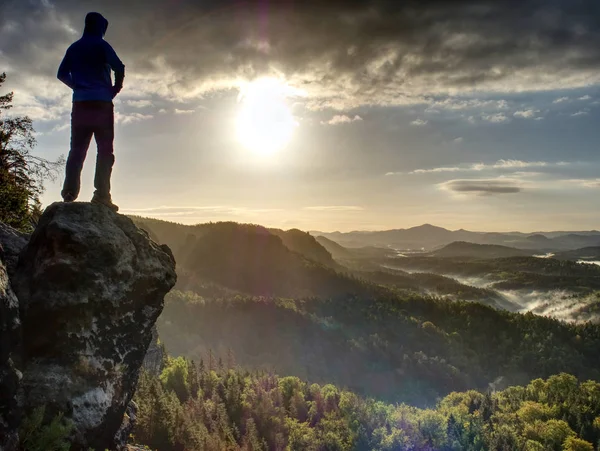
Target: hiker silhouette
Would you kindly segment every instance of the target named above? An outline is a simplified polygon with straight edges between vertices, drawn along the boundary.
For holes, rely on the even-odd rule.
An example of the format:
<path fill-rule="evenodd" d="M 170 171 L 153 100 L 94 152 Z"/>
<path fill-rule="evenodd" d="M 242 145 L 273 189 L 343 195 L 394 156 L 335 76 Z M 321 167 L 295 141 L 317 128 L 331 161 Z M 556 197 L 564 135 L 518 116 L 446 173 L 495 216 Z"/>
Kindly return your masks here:
<path fill-rule="evenodd" d="M 65 181 L 61 192 L 64 202 L 74 202 L 79 195 L 81 173 L 92 136 L 94 136 L 97 144 L 97 157 L 94 183 L 95 192 L 91 202 L 102 204 L 117 212 L 118 208 L 112 201 L 110 181 L 114 159 L 114 106 L 112 101 L 122 88 L 125 71 L 125 67 L 110 44 L 103 39 L 109 23 L 102 15 L 96 12 L 91 12 L 86 15 L 83 36 L 69 47 L 59 67 L 57 78 L 73 90 L 71 122 L 71 145 L 66 167 Z M 113 86 L 111 76 L 111 69 L 115 74 L 115 81 Z"/>

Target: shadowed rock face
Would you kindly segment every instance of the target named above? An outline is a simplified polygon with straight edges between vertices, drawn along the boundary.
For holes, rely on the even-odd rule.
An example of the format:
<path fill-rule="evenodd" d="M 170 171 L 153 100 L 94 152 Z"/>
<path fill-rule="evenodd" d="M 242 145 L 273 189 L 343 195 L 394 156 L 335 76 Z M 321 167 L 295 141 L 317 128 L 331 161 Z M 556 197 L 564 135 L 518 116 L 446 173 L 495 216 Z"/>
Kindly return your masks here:
<path fill-rule="evenodd" d="M 28 238 L 25 234 L 19 232 L 3 223 L 0 223 L 0 245 L 2 248 L 0 252 L 10 278 L 13 275 L 17 264 L 19 254 L 26 245 Z"/>
<path fill-rule="evenodd" d="M 143 367 L 153 375 L 158 375 L 162 372 L 163 368 L 163 362 L 164 356 L 163 347 L 159 344 L 158 331 L 155 325 L 152 330 L 152 339 L 149 346 L 143 363 Z"/>
<path fill-rule="evenodd" d="M 4 250 L 0 243 L 0 450 L 11 451 L 17 448 L 18 443 L 17 430 L 20 412 L 18 404 L 18 390 L 21 374 L 18 370 L 20 352 L 20 329 L 19 308 L 18 301 L 11 288 L 6 266 L 4 262 Z"/>
<path fill-rule="evenodd" d="M 143 360 L 152 336 L 152 328 L 163 307 L 164 296 L 176 282 L 175 263 L 170 250 L 151 241 L 146 233 L 135 226 L 131 220 L 102 206 L 83 203 L 56 203 L 47 208 L 29 242 L 21 254 L 12 282 L 20 304 L 23 335 L 23 379 L 24 405 L 26 412 L 44 404 L 49 416 L 61 411 L 74 423 L 73 449 L 110 449 L 114 447 L 114 437 L 121 424 L 125 410 L 133 394 Z"/>

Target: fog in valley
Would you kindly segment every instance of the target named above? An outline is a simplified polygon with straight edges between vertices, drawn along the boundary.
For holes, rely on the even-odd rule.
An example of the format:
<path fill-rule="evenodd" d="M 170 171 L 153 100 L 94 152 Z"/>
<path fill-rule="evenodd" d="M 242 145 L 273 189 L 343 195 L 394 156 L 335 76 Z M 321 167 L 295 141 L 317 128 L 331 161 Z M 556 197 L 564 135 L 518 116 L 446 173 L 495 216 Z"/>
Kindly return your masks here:
<path fill-rule="evenodd" d="M 582 293 L 567 289 L 553 289 L 549 290 L 537 289 L 502 289 L 497 287 L 500 281 L 495 277 L 483 276 L 467 276 L 450 272 L 435 272 L 435 274 L 450 278 L 465 286 L 488 290 L 497 295 L 493 302 L 495 307 L 518 313 L 525 313 L 530 312 L 537 315 L 550 317 L 573 323 L 583 323 L 589 321 L 600 322 L 600 313 L 593 308 L 600 305 L 600 294 L 595 292 L 587 293 Z M 422 269 L 406 267 L 399 268 L 391 264 L 385 264 L 384 268 L 412 274 L 424 273 Z M 578 260 L 577 265 L 600 265 L 600 261 Z M 397 258 L 407 257 L 409 254 L 399 252 Z M 550 256 L 535 256 L 541 258 L 553 258 Z M 463 300 L 469 301 L 477 299 L 464 298 Z M 429 292 L 435 296 L 436 292 Z"/>

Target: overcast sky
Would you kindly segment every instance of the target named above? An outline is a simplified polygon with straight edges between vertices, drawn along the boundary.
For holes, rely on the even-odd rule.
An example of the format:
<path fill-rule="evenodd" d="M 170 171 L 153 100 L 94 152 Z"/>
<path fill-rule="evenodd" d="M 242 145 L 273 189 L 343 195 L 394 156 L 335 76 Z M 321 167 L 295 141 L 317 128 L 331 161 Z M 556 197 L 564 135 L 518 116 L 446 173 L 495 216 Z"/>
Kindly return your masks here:
<path fill-rule="evenodd" d="M 126 65 L 125 87 L 115 103 L 117 114 L 113 198 L 123 212 L 188 223 L 229 220 L 286 228 L 324 231 L 399 228 L 429 223 L 449 228 L 491 231 L 600 228 L 600 3 L 596 0 L 363 0 L 132 0 L 0 0 L 0 71 L 7 71 L 6 89 L 15 91 L 13 114 L 29 114 L 38 133 L 37 153 L 51 159 L 69 151 L 70 91 L 56 79 L 56 70 L 69 44 L 80 37 L 86 12 L 100 11 L 110 22 L 106 37 Z M 241 106 L 240 91 L 248 82 L 264 76 L 276 77 L 289 86 L 287 101 L 297 125 L 288 146 L 268 156 L 249 151 L 236 139 L 236 122 Z M 92 144 L 84 173 L 82 201 L 91 197 L 95 148 Z M 42 201 L 47 204 L 60 199 L 61 180 L 48 184 Z"/>

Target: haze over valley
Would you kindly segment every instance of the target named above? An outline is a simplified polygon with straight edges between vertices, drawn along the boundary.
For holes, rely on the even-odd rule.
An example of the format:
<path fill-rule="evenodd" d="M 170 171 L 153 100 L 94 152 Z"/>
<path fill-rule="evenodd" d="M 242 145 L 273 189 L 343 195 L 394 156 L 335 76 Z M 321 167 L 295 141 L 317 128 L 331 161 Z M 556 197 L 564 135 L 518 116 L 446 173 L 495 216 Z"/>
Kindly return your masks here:
<path fill-rule="evenodd" d="M 179 280 L 158 323 L 159 336 L 171 354 L 206 360 L 209 353 L 224 360 L 235 357 L 236 364 L 246 369 L 258 368 L 321 383 L 336 383 L 364 395 L 425 406 L 452 390 L 462 390 L 471 385 L 485 387 L 499 378 L 503 387 L 563 369 L 565 356 L 574 353 L 584 359 L 577 364 L 586 375 L 585 358 L 560 336 L 547 343 L 556 359 L 539 367 L 528 346 L 540 344 L 536 329 L 550 327 L 568 330 L 598 323 L 600 308 L 600 266 L 576 262 L 582 256 L 572 251 L 563 257 L 541 258 L 532 256 L 539 251 L 454 241 L 429 252 L 403 253 L 392 247 L 399 241 L 389 241 L 386 247 L 377 247 L 370 236 L 358 243 L 361 247 L 345 247 L 331 239 L 336 235 L 317 236 L 295 229 L 286 231 L 236 223 L 214 223 L 189 226 L 135 217 L 135 222 L 159 242 L 169 244 L 178 262 Z M 422 234 L 413 232 L 412 242 L 402 237 L 407 248 L 416 248 L 428 240 L 442 244 L 438 238 L 431 239 L 428 225 Z M 486 331 L 486 323 L 495 332 L 491 337 Z M 561 233 L 550 234 L 560 240 Z"/>
<path fill-rule="evenodd" d="M 594 318 L 597 310 L 596 279 L 600 273 L 597 267 L 600 253 L 600 231 L 567 231 L 524 233 L 520 232 L 502 233 L 469 232 L 465 230 L 451 231 L 426 224 L 415 228 L 375 232 L 326 233 L 311 232 L 341 258 L 348 257 L 343 253 L 353 249 L 380 249 L 385 258 L 377 260 L 384 268 L 398 272 L 415 274 L 430 273 L 448 277 L 462 284 L 487 290 L 493 305 L 513 311 L 528 312 L 556 317 L 564 320 L 585 321 Z M 334 244 L 335 239 L 349 247 L 337 250 Z M 322 239 L 332 240 L 331 244 Z"/>

